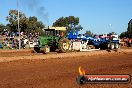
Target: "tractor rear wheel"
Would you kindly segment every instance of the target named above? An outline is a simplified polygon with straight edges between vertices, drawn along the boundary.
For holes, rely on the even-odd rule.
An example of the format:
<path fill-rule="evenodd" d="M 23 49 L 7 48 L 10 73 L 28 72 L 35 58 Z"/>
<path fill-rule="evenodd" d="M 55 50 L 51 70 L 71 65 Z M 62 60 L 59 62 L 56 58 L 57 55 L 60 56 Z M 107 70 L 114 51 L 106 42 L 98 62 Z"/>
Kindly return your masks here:
<path fill-rule="evenodd" d="M 63 38 L 59 40 L 59 44 L 58 47 L 60 51 L 60 52 L 65 53 L 70 51 L 70 42 L 67 38 Z"/>
<path fill-rule="evenodd" d="M 50 47 L 47 45 L 45 45 L 43 49 L 45 55 L 46 54 L 50 52 Z"/>

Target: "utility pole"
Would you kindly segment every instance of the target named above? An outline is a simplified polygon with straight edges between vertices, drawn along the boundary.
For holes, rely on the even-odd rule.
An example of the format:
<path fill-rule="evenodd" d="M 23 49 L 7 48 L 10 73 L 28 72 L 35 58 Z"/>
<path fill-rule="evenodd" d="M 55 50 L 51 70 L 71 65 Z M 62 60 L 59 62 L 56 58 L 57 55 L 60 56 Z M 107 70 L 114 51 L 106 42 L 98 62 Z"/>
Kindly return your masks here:
<path fill-rule="evenodd" d="M 21 38 L 20 34 L 19 21 L 19 0 L 17 0 L 17 4 L 18 14 L 18 26 L 19 38 L 19 50 L 21 47 L 21 41 L 20 38 L 21 40 L 20 36 Z"/>

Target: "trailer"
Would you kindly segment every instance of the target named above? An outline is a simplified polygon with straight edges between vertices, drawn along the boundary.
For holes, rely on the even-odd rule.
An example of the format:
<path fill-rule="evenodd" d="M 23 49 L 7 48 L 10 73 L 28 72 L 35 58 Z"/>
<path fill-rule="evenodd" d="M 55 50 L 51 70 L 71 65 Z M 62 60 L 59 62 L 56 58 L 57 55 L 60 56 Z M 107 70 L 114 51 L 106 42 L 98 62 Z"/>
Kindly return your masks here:
<path fill-rule="evenodd" d="M 119 49 L 120 47 L 119 39 L 118 35 L 114 34 L 106 34 L 106 36 L 104 37 L 100 36 L 99 47 L 102 49 L 111 49 L 111 50 L 115 49 Z"/>

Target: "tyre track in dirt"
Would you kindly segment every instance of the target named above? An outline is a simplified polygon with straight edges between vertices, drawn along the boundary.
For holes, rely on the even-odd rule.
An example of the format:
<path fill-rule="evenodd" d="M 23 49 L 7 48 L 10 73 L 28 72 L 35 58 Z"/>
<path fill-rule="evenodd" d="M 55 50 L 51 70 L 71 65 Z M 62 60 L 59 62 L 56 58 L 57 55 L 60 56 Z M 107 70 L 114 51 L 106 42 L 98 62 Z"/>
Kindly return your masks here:
<path fill-rule="evenodd" d="M 13 50 L 9 51 L 11 50 L 7 51 L 9 50 L 5 51 L 0 51 L 0 62 L 17 61 L 15 60 L 29 59 L 29 60 L 40 59 L 48 59 L 63 58 L 69 58 L 74 57 L 72 58 L 77 57 L 87 56 L 98 55 L 113 54 L 113 53 L 117 54 L 124 53 L 132 52 L 132 49 L 119 49 L 121 50 L 116 51 L 118 52 L 114 51 L 109 52 L 105 50 L 94 51 L 82 52 L 77 52 L 63 53 L 57 53 L 53 52 L 55 53 L 43 54 L 41 53 L 37 54 L 32 52 L 32 50 Z"/>

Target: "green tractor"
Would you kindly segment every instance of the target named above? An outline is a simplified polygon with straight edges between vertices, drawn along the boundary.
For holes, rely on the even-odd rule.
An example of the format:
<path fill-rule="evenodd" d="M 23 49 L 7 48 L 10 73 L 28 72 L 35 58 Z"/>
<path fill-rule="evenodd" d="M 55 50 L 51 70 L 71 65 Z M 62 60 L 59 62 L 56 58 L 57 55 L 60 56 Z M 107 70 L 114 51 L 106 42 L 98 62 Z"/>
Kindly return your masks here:
<path fill-rule="evenodd" d="M 38 38 L 38 42 L 34 47 L 34 51 L 39 52 L 40 52 L 41 49 L 44 53 L 49 53 L 51 51 L 56 51 L 57 50 L 63 53 L 65 53 L 69 51 L 70 45 L 69 40 L 65 37 L 66 27 L 47 27 L 49 28 L 45 28 L 43 32 L 45 33 L 41 33 L 44 35 L 40 35 L 39 40 Z"/>

